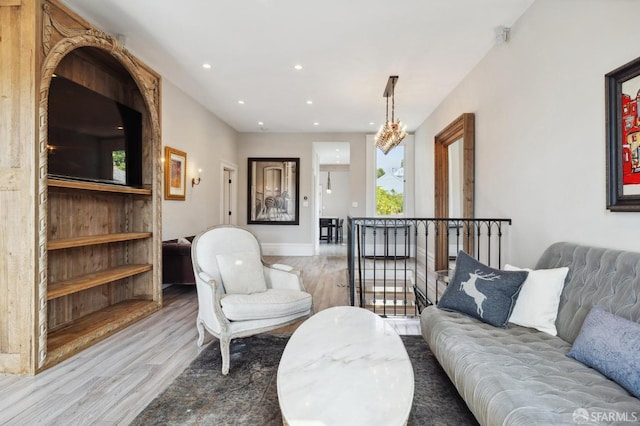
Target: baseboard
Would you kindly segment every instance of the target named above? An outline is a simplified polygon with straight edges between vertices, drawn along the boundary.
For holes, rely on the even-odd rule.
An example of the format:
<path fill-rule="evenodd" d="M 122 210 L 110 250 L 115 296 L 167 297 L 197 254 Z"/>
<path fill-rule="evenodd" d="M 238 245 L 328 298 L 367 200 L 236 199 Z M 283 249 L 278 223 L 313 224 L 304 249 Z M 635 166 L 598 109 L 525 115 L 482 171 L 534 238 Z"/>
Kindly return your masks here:
<path fill-rule="evenodd" d="M 267 243 L 262 243 L 262 249 L 263 255 L 268 256 L 314 256 L 314 244 L 289 244 Z"/>

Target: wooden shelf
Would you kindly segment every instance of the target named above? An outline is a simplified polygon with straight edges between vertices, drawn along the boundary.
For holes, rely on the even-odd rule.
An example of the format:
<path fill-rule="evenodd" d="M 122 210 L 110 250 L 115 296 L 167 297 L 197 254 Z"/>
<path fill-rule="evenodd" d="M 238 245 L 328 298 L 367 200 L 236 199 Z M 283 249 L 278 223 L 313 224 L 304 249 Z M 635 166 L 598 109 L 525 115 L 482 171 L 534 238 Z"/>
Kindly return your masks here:
<path fill-rule="evenodd" d="M 54 250 L 63 249 L 86 246 L 110 243 L 128 241 L 151 238 L 153 233 L 147 232 L 137 232 L 135 233 L 120 233 L 89 236 L 77 237 L 65 239 L 53 240 L 49 240 L 47 246 L 48 250 Z"/>
<path fill-rule="evenodd" d="M 47 300 L 50 300 L 98 286 L 145 272 L 152 270 L 153 266 L 150 264 L 137 264 L 135 265 L 127 265 L 121 266 L 107 270 L 75 277 L 72 279 L 48 284 Z"/>
<path fill-rule="evenodd" d="M 160 305 L 152 300 L 140 300 L 136 299 L 121 302 L 87 315 L 60 328 L 49 332 L 47 338 L 47 350 L 48 354 L 43 369 L 58 363 L 63 360 L 107 337 L 160 309 Z"/>
<path fill-rule="evenodd" d="M 144 195 L 152 195 L 151 189 L 137 188 L 112 184 L 67 180 L 52 178 L 48 178 L 47 183 L 49 187 L 55 187 L 73 189 L 77 189 L 95 191 L 129 194 Z"/>

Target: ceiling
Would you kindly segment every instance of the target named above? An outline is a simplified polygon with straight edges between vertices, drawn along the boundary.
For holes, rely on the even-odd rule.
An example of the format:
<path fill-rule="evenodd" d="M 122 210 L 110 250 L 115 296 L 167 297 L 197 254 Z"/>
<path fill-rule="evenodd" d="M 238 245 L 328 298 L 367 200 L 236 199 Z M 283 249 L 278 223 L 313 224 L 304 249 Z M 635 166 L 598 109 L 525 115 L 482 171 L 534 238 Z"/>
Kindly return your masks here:
<path fill-rule="evenodd" d="M 239 132 L 356 132 L 375 133 L 385 119 L 385 100 L 383 94 L 389 75 L 400 76 L 395 90 L 396 114 L 407 126 L 408 131 L 413 132 L 448 94 L 495 44 L 497 26 L 511 27 L 535 0 L 321 0 L 186 0 L 179 2 L 164 0 L 62 0 L 72 9 L 104 31 L 120 38 L 128 49 Z"/>
<path fill-rule="evenodd" d="M 350 143 L 346 142 L 328 142 L 320 141 L 312 145 L 317 156 L 318 164 L 323 165 L 346 165 L 350 164 Z"/>

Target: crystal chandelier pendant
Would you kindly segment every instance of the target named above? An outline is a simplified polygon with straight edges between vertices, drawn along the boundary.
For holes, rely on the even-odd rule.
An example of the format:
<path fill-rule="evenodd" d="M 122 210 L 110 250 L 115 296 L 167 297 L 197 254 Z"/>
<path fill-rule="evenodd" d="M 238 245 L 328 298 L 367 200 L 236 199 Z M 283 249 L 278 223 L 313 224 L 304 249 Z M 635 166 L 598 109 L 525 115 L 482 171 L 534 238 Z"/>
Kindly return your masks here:
<path fill-rule="evenodd" d="M 407 134 L 406 128 L 399 119 L 395 122 L 394 110 L 395 112 L 395 102 L 394 91 L 398 76 L 390 76 L 383 96 L 387 98 L 386 105 L 386 121 L 381 127 L 376 135 L 375 140 L 376 147 L 380 149 L 385 155 L 402 141 Z M 388 109 L 389 97 L 392 97 L 392 114 L 391 121 L 389 121 L 388 114 Z"/>

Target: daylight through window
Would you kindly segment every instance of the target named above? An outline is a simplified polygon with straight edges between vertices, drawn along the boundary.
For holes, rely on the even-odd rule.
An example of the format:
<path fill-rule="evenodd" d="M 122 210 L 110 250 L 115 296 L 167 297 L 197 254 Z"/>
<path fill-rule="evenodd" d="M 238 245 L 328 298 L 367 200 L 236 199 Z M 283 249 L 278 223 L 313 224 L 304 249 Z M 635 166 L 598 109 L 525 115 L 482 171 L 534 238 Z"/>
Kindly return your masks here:
<path fill-rule="evenodd" d="M 404 214 L 404 192 L 405 187 L 404 174 L 404 157 L 405 149 L 403 145 L 400 145 L 391 150 L 388 154 L 384 154 L 378 149 L 376 149 L 376 215 L 385 216 L 395 216 Z"/>

